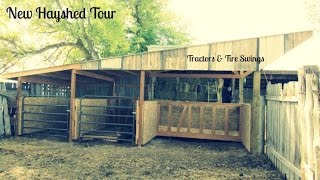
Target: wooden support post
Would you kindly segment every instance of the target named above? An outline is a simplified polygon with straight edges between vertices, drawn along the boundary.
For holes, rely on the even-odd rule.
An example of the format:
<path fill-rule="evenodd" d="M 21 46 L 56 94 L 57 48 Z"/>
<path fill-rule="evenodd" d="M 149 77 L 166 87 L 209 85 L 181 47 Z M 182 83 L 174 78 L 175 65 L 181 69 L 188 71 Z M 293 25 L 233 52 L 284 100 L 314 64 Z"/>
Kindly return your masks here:
<path fill-rule="evenodd" d="M 243 90 L 244 82 L 244 78 L 240 78 L 239 81 L 239 103 L 243 103 Z"/>
<path fill-rule="evenodd" d="M 139 130 L 138 133 L 139 131 L 138 138 L 138 145 L 141 146 L 142 142 L 142 138 L 143 134 L 142 129 L 143 115 L 144 109 L 143 111 L 144 99 L 144 95 L 145 79 L 145 71 L 141 71 L 140 74 L 140 91 L 139 106 L 138 123 Z"/>
<path fill-rule="evenodd" d="M 69 142 L 72 142 L 73 133 L 75 133 L 74 127 L 75 127 L 74 115 L 75 113 L 75 105 L 76 89 L 76 71 L 74 70 L 72 70 L 71 75 L 71 79 L 70 92 L 71 90 L 70 99 L 70 111 L 69 128 Z"/>
<path fill-rule="evenodd" d="M 149 78 L 148 93 L 148 99 L 150 100 L 154 100 L 154 84 L 156 80 L 156 77 L 151 77 Z"/>
<path fill-rule="evenodd" d="M 301 175 L 302 179 L 305 179 L 305 165 L 307 160 L 306 149 L 306 139 L 305 132 L 304 130 L 306 129 L 305 122 L 305 118 L 303 108 L 304 110 L 305 102 L 306 91 L 305 78 L 305 73 L 304 69 L 300 69 L 298 72 L 298 86 L 299 90 L 298 95 L 298 109 L 299 109 L 298 113 L 298 117 L 299 121 L 298 122 L 298 126 L 300 130 L 299 138 L 300 140 L 300 144 L 301 164 L 300 163 L 301 170 Z"/>
<path fill-rule="evenodd" d="M 253 83 L 253 97 L 252 116 L 251 137 L 251 152 L 259 155 L 263 154 L 263 143 L 261 143 L 264 139 L 264 129 L 262 129 L 261 124 L 264 123 L 260 121 L 264 120 L 261 117 L 261 106 L 260 95 L 261 79 L 261 75 L 260 71 L 256 71 L 254 72 Z"/>
<path fill-rule="evenodd" d="M 315 151 L 315 179 L 320 179 L 320 144 L 319 142 L 317 146 L 316 144 Z"/>
<path fill-rule="evenodd" d="M 312 149 L 313 149 L 314 169 L 315 179 L 320 179 L 320 131 L 319 109 L 319 67 L 317 66 L 316 65 L 313 69 L 311 76 L 311 84 L 312 94 L 313 108 L 312 113 L 313 133 L 314 131 L 313 138 L 313 144 Z"/>
<path fill-rule="evenodd" d="M 113 90 L 112 95 L 115 96 L 116 96 L 116 84 L 114 80 L 113 85 Z"/>
<path fill-rule="evenodd" d="M 235 100 L 235 91 L 234 93 L 235 89 L 235 79 L 233 79 L 235 78 L 231 79 L 231 92 L 232 96 L 231 94 L 232 98 L 231 96 L 231 102 L 233 103 L 237 102 Z"/>
<path fill-rule="evenodd" d="M 15 124 L 15 134 L 18 135 L 22 135 L 22 84 L 21 77 L 18 78 L 17 87 L 17 108 L 16 112 L 17 116 L 17 122 Z"/>
<path fill-rule="evenodd" d="M 319 113 L 318 84 L 319 79 L 318 75 L 319 71 L 319 67 L 317 66 L 306 66 L 304 67 L 305 75 L 305 80 L 306 90 L 304 110 L 306 130 L 305 132 L 306 134 L 306 155 L 307 155 L 306 159 L 307 165 L 305 173 L 306 179 L 314 179 L 315 173 L 315 153 L 314 151 L 315 145 L 319 143 L 314 141 L 315 139 L 313 138 L 318 138 L 319 129 L 318 125 L 319 119 Z"/>

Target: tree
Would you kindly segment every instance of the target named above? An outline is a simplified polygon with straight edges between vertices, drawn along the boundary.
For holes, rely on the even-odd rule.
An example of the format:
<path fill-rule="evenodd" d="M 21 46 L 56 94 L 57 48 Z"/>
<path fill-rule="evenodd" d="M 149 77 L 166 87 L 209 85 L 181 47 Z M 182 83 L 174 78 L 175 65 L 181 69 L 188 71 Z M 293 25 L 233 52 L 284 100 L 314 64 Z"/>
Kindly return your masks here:
<path fill-rule="evenodd" d="M 27 0 L 12 0 L 10 1 L 0 2 L 0 7 L 4 9 L 17 7 L 17 10 L 31 10 L 33 14 L 31 19 L 9 19 L 9 13 L 1 12 L 0 31 L 0 73 L 23 58 L 37 56 L 54 64 L 58 61 L 63 60 L 63 63 L 70 63 L 113 56 L 117 56 L 146 51 L 148 45 L 158 44 L 163 45 L 171 45 L 184 44 L 188 42 L 187 36 L 181 26 L 177 25 L 177 20 L 171 13 L 166 10 L 166 0 L 110 0 L 106 1 L 92 0 L 35 0 L 31 2 Z M 58 23 L 56 19 L 46 19 L 37 17 L 40 14 L 35 12 L 38 7 L 43 8 L 45 7 L 47 11 L 63 11 L 67 9 L 74 11 L 81 11 L 85 8 L 86 19 L 60 19 Z M 103 19 L 95 18 L 92 7 L 99 7 L 103 11 L 116 11 L 112 19 Z"/>

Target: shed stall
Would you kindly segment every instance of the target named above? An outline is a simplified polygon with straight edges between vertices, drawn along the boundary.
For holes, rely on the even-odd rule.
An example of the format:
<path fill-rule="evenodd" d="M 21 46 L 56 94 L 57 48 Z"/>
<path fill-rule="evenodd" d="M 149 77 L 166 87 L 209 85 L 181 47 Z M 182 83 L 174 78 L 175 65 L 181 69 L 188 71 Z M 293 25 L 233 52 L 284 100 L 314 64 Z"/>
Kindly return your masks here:
<path fill-rule="evenodd" d="M 15 73 L 1 74 L 2 78 L 18 80 L 19 84 L 26 82 L 66 84 L 70 89 L 70 97 L 69 140 L 88 137 L 101 138 L 109 137 L 111 132 L 117 136 L 109 140 L 115 140 L 125 135 L 120 133 L 130 125 L 135 124 L 130 128 L 131 133 L 129 139 L 139 145 L 145 144 L 156 136 L 164 136 L 233 141 L 242 141 L 249 151 L 258 152 L 262 149 L 260 141 L 263 137 L 263 130 L 258 126 L 261 118 L 260 99 L 260 85 L 261 77 L 259 69 L 272 62 L 289 50 L 311 36 L 312 31 L 300 32 L 232 41 L 162 50 L 114 58 L 90 61 L 76 64 L 59 66 Z M 165 79 L 170 79 L 188 84 L 186 79 L 203 81 L 204 79 L 209 88 L 211 82 L 216 82 L 218 96 L 214 99 L 209 97 L 211 93 L 207 90 L 207 98 L 198 98 L 193 99 L 178 97 L 184 93 L 189 95 L 193 93 L 200 94 L 201 84 L 196 88 L 185 88 L 189 85 L 172 87 L 178 94 L 172 98 L 156 96 L 160 93 L 167 91 L 156 84 Z M 236 57 L 244 56 L 249 57 L 264 57 L 264 62 L 254 61 L 241 62 L 228 60 L 203 62 L 189 61 L 188 54 L 197 57 L 225 57 L 230 55 Z M 251 90 L 252 98 L 251 104 L 244 104 L 244 93 L 243 82 L 252 73 L 253 90 Z M 237 99 L 230 103 L 223 103 L 221 96 L 221 91 L 225 86 L 224 82 L 228 82 L 233 92 L 239 92 L 232 95 Z M 21 130 L 17 133 L 21 136 L 22 109 L 20 104 L 18 126 Z M 120 124 L 124 125 L 122 129 L 116 128 L 110 131 L 110 126 L 116 127 Z M 131 102 L 121 102 L 124 95 Z M 123 122 L 117 121 L 117 116 L 123 116 Z M 21 90 L 18 89 L 18 96 L 21 97 Z M 131 108 L 130 112 L 122 110 Z M 106 119 L 112 119 L 108 123 Z M 112 118 L 108 118 L 111 114 Z M 84 128 L 85 124 L 88 128 Z"/>

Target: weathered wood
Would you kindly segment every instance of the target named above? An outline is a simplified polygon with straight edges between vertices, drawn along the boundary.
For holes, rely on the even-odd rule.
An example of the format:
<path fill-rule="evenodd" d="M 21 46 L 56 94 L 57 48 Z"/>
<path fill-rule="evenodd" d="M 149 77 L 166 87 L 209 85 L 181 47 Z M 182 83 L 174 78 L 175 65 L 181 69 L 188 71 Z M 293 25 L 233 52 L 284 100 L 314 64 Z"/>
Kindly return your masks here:
<path fill-rule="evenodd" d="M 262 154 L 263 152 L 263 145 L 261 142 L 263 141 L 264 133 L 264 129 L 262 129 L 261 124 L 262 124 L 261 120 L 261 109 L 260 100 L 261 74 L 259 71 L 255 71 L 254 73 L 253 92 L 253 97 L 252 116 L 252 120 L 251 129 L 252 127 L 251 134 L 251 147 L 252 153 L 257 154 Z"/>
<path fill-rule="evenodd" d="M 10 135 L 11 137 L 11 125 L 10 118 L 8 110 L 8 105 L 7 98 L 2 98 L 3 108 L 3 118 L 5 130 L 5 136 L 9 137 Z"/>
<path fill-rule="evenodd" d="M 313 104 L 312 117 L 313 129 L 314 135 L 313 140 L 313 144 L 312 149 L 313 147 L 314 169 L 315 179 L 320 179 L 320 153 L 319 149 L 320 145 L 320 128 L 319 109 L 319 68 L 316 66 L 311 74 L 311 80 L 312 98 Z"/>
<path fill-rule="evenodd" d="M 179 132 L 184 120 L 185 120 L 186 116 L 187 109 L 188 109 L 186 105 L 184 105 L 182 113 L 180 118 L 179 121 L 178 125 L 177 132 Z"/>
<path fill-rule="evenodd" d="M 251 105 L 249 104 L 243 104 L 240 110 L 242 115 L 242 123 L 241 128 L 242 135 L 241 133 L 242 141 L 243 144 L 249 152 L 251 152 L 251 139 L 250 141 L 251 135 L 250 137 L 251 131 Z"/>
<path fill-rule="evenodd" d="M 243 103 L 244 102 L 243 99 L 244 96 L 243 95 L 244 79 L 242 78 L 240 78 L 239 81 L 239 103 Z"/>
<path fill-rule="evenodd" d="M 139 97 L 139 107 L 140 109 L 138 117 L 139 132 L 138 137 L 138 145 L 141 146 L 143 141 L 143 132 L 142 125 L 143 117 L 143 113 L 142 109 L 144 109 L 144 96 L 145 80 L 145 71 L 141 71 L 140 74 L 140 87 L 139 92 L 140 90 Z"/>
<path fill-rule="evenodd" d="M 4 131 L 5 125 L 3 119 L 4 118 L 3 115 L 3 109 L 4 109 L 3 105 L 2 101 L 3 103 L 3 98 L 4 97 L 0 96 L 0 136 L 2 136 L 6 133 Z M 0 87 L 1 89 L 1 85 L 0 83 Z"/>
<path fill-rule="evenodd" d="M 279 154 L 275 148 L 268 144 L 267 145 L 267 146 L 269 153 L 273 154 L 278 161 L 279 161 L 285 166 L 289 169 L 295 174 L 299 177 L 301 177 L 301 174 L 299 168 L 296 167 L 290 162 L 286 159 L 280 154 Z"/>
<path fill-rule="evenodd" d="M 70 123 L 69 130 L 69 139 L 68 137 L 69 142 L 72 142 L 72 137 L 75 137 L 75 133 L 74 129 L 75 125 L 75 119 L 74 115 L 75 111 L 75 107 L 76 89 L 76 70 L 72 70 L 71 75 L 70 94 L 70 112 L 69 125 Z"/>
<path fill-rule="evenodd" d="M 76 70 L 75 72 L 76 74 L 84 76 L 93 78 L 106 81 L 111 82 L 112 82 L 116 81 L 112 78 L 108 77 L 98 74 L 87 71 Z"/>
<path fill-rule="evenodd" d="M 305 114 L 306 132 L 305 130 L 306 136 L 306 142 L 307 162 L 308 166 L 313 170 L 314 168 L 313 149 L 313 139 L 314 137 L 313 128 L 312 111 L 313 107 L 312 96 L 312 91 L 311 80 L 312 76 L 310 73 L 306 73 L 306 97 L 304 109 Z M 314 175 L 309 174 L 309 175 L 306 176 L 309 177 Z M 307 72 L 310 69 L 306 69 Z"/>
<path fill-rule="evenodd" d="M 150 76 L 153 77 L 173 78 L 179 77 L 182 78 L 216 78 L 233 79 L 238 79 L 243 77 L 241 75 L 231 74 L 185 74 L 179 73 L 181 74 L 173 73 L 151 73 Z"/>
<path fill-rule="evenodd" d="M 40 69 L 29 70 L 20 72 L 18 72 L 3 74 L 2 73 L 1 78 L 6 79 L 17 77 L 30 76 L 39 74 L 43 74 L 52 72 L 56 72 L 69 70 L 74 69 L 81 69 L 81 64 L 68 64 L 70 65 L 65 65 L 49 67 Z"/>
<path fill-rule="evenodd" d="M 232 141 L 241 142 L 241 137 L 237 136 L 233 136 L 219 135 L 198 134 L 194 133 L 186 133 L 178 132 L 180 133 L 174 132 L 172 132 L 158 131 L 157 136 L 175 137 L 189 138 L 200 139 L 217 140 Z"/>
<path fill-rule="evenodd" d="M 200 107 L 200 118 L 199 116 L 200 124 L 199 123 L 200 134 L 202 134 L 203 133 L 204 125 L 203 108 L 205 107 L 201 106 Z"/>
<path fill-rule="evenodd" d="M 320 144 L 319 141 L 315 147 L 314 152 L 315 150 L 315 179 L 317 179 L 315 180 L 320 179 Z"/>
<path fill-rule="evenodd" d="M 170 132 L 171 131 L 172 119 L 172 106 L 170 103 L 168 106 L 168 127 L 167 131 Z"/>
<path fill-rule="evenodd" d="M 188 112 L 188 123 L 187 127 L 188 125 L 187 130 L 188 128 L 187 132 L 190 133 L 191 132 L 192 120 L 192 105 L 189 105 Z"/>
<path fill-rule="evenodd" d="M 212 115 L 213 113 L 212 120 L 212 124 L 211 127 L 213 136 L 215 133 L 216 118 L 216 116 L 214 116 L 216 113 L 216 107 L 212 107 Z"/>
<path fill-rule="evenodd" d="M 26 77 L 21 77 L 21 81 L 24 82 L 34 83 L 50 85 L 65 86 L 65 87 L 69 86 L 69 82 L 64 80 L 49 78 L 50 77 L 34 76 L 24 76 Z M 47 90 L 46 88 L 45 90 Z"/>
<path fill-rule="evenodd" d="M 216 87 L 217 97 L 219 103 L 222 103 L 222 91 L 224 84 L 224 80 L 220 78 L 219 80 L 218 78 L 218 83 Z"/>
<path fill-rule="evenodd" d="M 147 143 L 155 137 L 157 133 L 157 122 L 159 118 L 158 115 L 157 111 L 158 109 L 158 105 L 157 101 L 145 101 L 144 103 L 143 126 L 143 132 L 142 145 L 146 144 Z"/>
<path fill-rule="evenodd" d="M 22 82 L 20 77 L 19 76 L 17 83 L 17 111 L 16 109 L 17 113 L 17 120 L 15 128 L 16 132 L 16 135 L 21 135 L 22 133 Z"/>
<path fill-rule="evenodd" d="M 229 129 L 229 108 L 227 107 L 225 107 L 225 114 L 224 123 L 224 127 L 225 135 L 229 135 L 229 131 L 228 133 Z"/>

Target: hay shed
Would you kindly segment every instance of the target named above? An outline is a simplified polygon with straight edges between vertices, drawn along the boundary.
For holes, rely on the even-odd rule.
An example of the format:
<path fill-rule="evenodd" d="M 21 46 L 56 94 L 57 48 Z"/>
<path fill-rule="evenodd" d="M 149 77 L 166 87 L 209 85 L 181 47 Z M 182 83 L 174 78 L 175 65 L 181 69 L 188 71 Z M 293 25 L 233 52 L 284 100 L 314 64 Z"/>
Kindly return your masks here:
<path fill-rule="evenodd" d="M 283 55 L 290 50 L 312 36 L 312 31 L 304 31 L 244 39 L 193 46 L 180 47 L 137 54 L 78 63 L 12 73 L 2 74 L 1 78 L 14 80 L 18 82 L 17 94 L 18 98 L 18 119 L 16 123 L 17 134 L 21 136 L 24 120 L 22 108 L 23 103 L 22 96 L 21 83 L 30 83 L 30 91 L 36 91 L 37 86 L 41 96 L 61 96 L 66 98 L 69 106 L 68 113 L 68 127 L 67 134 L 69 141 L 82 137 L 79 131 L 79 118 L 83 121 L 88 123 L 89 131 L 101 131 L 118 134 L 109 139 L 116 140 L 121 134 L 121 130 L 104 129 L 109 125 L 117 126 L 121 124 L 125 127 L 130 125 L 131 137 L 133 142 L 139 145 L 145 144 L 156 136 L 164 136 L 231 141 L 238 141 L 243 143 L 249 151 L 258 151 L 263 130 L 258 126 L 261 118 L 260 107 L 261 69 Z M 222 79 L 231 89 L 232 103 L 217 102 L 216 97 L 208 97 L 216 91 L 210 92 L 210 86 L 217 83 Z M 222 57 L 224 60 L 200 61 L 190 59 L 190 57 Z M 244 83 L 248 77 L 251 82 L 249 97 L 244 96 L 245 92 Z M 228 59 L 227 57 L 249 57 L 244 61 Z M 130 98 L 130 101 L 122 101 L 121 97 Z M 254 60 L 258 57 L 263 57 L 264 61 Z M 123 122 L 116 121 L 120 115 Z M 94 137 L 103 137 L 98 132 Z M 228 88 L 222 83 L 221 89 Z M 33 103 L 46 104 L 35 100 Z M 110 115 L 114 118 L 105 118 Z M 125 112 L 126 108 L 131 110 Z"/>

